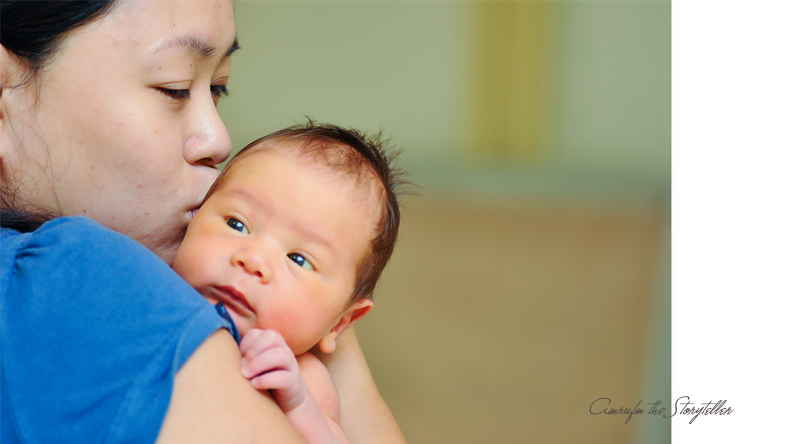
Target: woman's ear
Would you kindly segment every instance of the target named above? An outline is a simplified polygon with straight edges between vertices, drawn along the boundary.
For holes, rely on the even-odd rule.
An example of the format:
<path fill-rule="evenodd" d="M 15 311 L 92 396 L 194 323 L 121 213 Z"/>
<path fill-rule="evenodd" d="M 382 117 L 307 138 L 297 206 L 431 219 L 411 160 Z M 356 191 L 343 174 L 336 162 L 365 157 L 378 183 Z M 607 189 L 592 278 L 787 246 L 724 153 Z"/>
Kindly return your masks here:
<path fill-rule="evenodd" d="M 6 150 L 10 144 L 3 140 L 6 136 L 5 132 L 8 131 L 6 114 L 8 102 L 12 87 L 19 83 L 19 74 L 23 70 L 19 63 L 18 59 L 11 54 L 4 46 L 0 45 L 0 160 L 7 153 Z"/>
<path fill-rule="evenodd" d="M 7 99 L 7 93 L 5 90 L 12 85 L 12 78 L 14 73 L 17 68 L 17 64 L 15 60 L 4 46 L 0 45 L 0 124 L 5 116 L 5 102 Z M 4 92 L 6 93 L 4 97 Z"/>
<path fill-rule="evenodd" d="M 335 349 L 337 339 L 354 323 L 365 316 L 373 308 L 373 301 L 364 298 L 359 300 L 351 305 L 344 311 L 336 325 L 320 340 L 318 344 L 321 351 L 325 353 L 332 353 Z"/>
<path fill-rule="evenodd" d="M 10 61 L 8 55 L 8 51 L 0 44 L 0 122 L 4 117 L 4 109 L 3 92 L 4 88 L 7 83 L 7 79 L 9 76 L 8 72 L 10 69 Z"/>

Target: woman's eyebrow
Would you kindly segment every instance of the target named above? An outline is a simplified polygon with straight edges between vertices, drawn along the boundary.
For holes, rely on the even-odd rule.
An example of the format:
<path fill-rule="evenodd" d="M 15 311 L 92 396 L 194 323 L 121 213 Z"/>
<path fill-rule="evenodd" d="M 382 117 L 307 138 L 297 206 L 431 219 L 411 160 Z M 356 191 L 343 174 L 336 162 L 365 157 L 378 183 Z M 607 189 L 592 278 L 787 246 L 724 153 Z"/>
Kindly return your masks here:
<path fill-rule="evenodd" d="M 206 42 L 196 37 L 188 36 L 178 36 L 164 41 L 155 48 L 152 52 L 154 53 L 171 48 L 178 47 L 187 47 L 201 56 L 206 59 L 213 57 L 218 51 L 218 47 L 212 44 Z M 231 46 L 225 53 L 224 57 L 228 57 L 234 52 L 239 49 L 238 39 L 235 39 Z"/>
<path fill-rule="evenodd" d="M 235 38 L 234 41 L 230 47 L 227 51 L 225 56 L 227 57 L 231 56 L 234 52 L 241 48 L 240 47 L 238 43 L 238 38 Z"/>

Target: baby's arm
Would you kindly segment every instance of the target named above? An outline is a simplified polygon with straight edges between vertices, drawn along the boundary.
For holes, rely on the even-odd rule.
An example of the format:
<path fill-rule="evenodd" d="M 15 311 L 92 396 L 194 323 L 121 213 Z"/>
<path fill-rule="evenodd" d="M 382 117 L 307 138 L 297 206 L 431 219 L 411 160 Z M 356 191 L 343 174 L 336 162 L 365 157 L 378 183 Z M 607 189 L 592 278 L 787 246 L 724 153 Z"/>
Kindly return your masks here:
<path fill-rule="evenodd" d="M 343 443 L 349 443 L 349 440 L 339 423 L 340 419 L 340 400 L 339 395 L 329 371 L 319 359 L 311 353 L 308 352 L 297 356 L 301 376 L 317 404 L 323 412 L 332 431 Z"/>
<path fill-rule="evenodd" d="M 270 390 L 273 397 L 288 419 L 309 443 L 336 443 L 345 438 L 343 434 L 333 432 L 328 417 L 323 412 L 301 376 L 300 366 L 293 353 L 279 333 L 273 330 L 252 329 L 246 334 L 239 347 L 243 357 L 242 364 L 242 374 L 250 380 L 252 387 L 263 390 Z"/>

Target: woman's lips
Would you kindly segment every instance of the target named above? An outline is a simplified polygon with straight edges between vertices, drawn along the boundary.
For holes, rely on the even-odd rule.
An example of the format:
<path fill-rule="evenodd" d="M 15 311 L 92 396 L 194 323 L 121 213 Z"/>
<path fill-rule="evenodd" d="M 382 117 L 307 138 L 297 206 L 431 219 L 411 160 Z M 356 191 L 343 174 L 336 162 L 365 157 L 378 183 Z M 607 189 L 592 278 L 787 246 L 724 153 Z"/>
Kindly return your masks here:
<path fill-rule="evenodd" d="M 213 288 L 220 301 L 229 308 L 232 309 L 242 316 L 248 316 L 254 314 L 254 310 L 249 304 L 244 296 L 233 287 L 227 286 L 215 286 Z"/>

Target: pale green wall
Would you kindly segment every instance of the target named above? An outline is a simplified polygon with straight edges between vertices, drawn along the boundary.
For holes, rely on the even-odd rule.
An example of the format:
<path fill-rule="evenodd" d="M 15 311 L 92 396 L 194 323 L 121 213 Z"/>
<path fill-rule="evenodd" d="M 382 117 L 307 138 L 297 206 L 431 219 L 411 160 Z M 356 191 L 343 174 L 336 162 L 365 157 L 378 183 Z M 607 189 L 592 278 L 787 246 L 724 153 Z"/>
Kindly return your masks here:
<path fill-rule="evenodd" d="M 608 195 L 650 197 L 668 195 L 670 143 L 669 2 L 660 1 L 559 1 L 554 43 L 557 48 L 554 115 L 554 138 L 548 159 L 539 165 L 483 168 L 473 163 L 458 142 L 467 122 L 465 115 L 470 76 L 471 46 L 477 8 L 474 2 L 276 2 L 239 0 L 236 4 L 237 28 L 242 50 L 234 56 L 234 74 L 230 82 L 231 96 L 220 103 L 220 111 L 231 133 L 235 150 L 266 133 L 303 120 L 304 113 L 315 119 L 373 131 L 383 128 L 406 152 L 406 163 L 415 168 L 415 178 L 427 189 L 474 190 L 512 194 L 546 192 L 574 193 L 599 192 Z"/>
<path fill-rule="evenodd" d="M 563 58 L 558 143 L 559 160 L 566 168 L 668 182 L 670 172 L 670 3 L 661 1 L 627 1 L 623 2 L 564 2 Z"/>
<path fill-rule="evenodd" d="M 235 57 L 230 96 L 219 107 L 231 132 L 235 147 L 240 147 L 259 136 L 302 120 L 304 114 L 317 120 L 374 131 L 383 128 L 411 153 L 422 161 L 432 158 L 448 159 L 451 136 L 458 128 L 453 112 L 457 94 L 458 73 L 455 60 L 459 41 L 459 4 L 446 2 L 289 2 L 237 1 L 236 6 L 237 29 L 242 50 Z"/>

